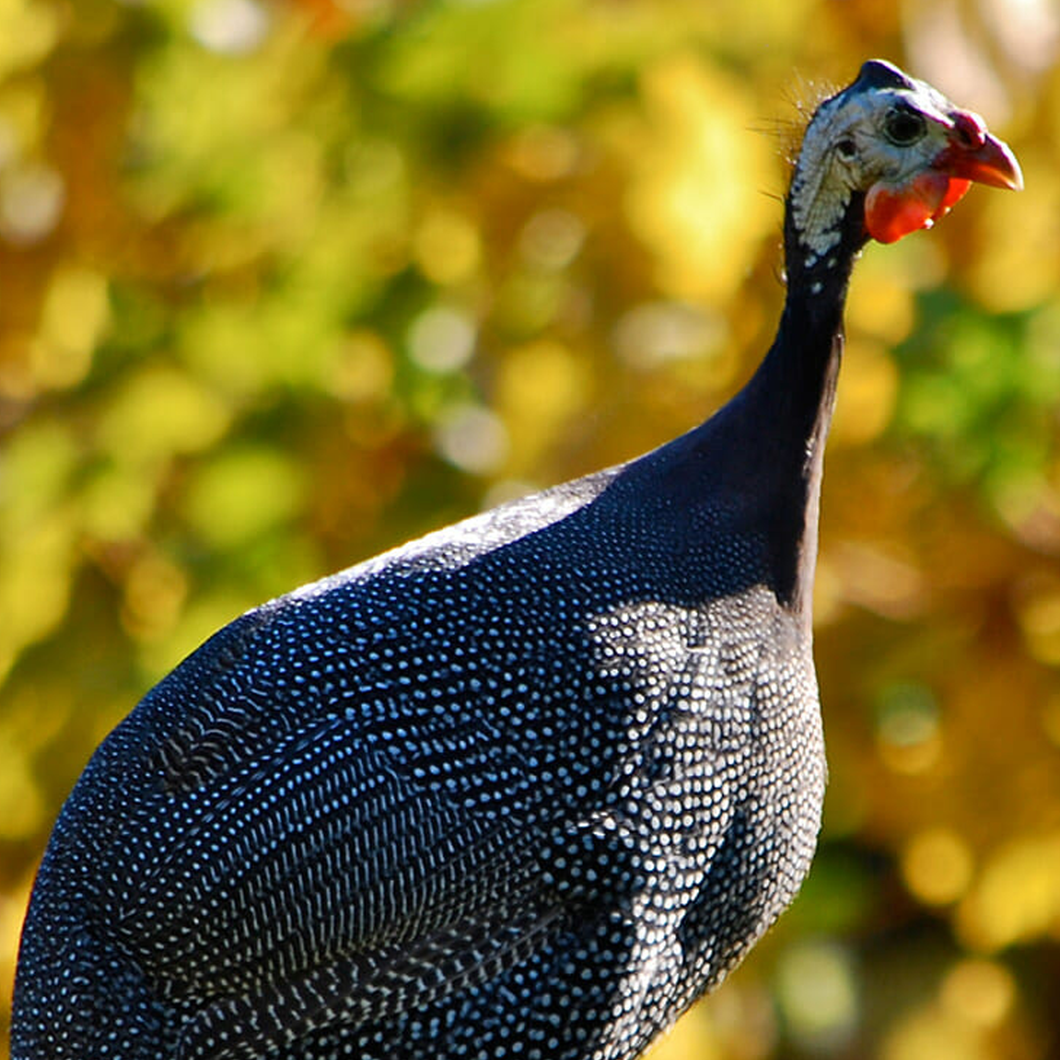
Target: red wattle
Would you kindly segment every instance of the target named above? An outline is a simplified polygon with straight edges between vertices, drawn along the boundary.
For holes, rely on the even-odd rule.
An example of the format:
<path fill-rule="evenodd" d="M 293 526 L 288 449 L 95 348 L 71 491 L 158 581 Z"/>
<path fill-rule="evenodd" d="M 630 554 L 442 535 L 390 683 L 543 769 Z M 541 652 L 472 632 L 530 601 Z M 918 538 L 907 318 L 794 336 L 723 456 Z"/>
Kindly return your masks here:
<path fill-rule="evenodd" d="M 964 196 L 970 187 L 971 181 L 961 178 L 950 177 L 949 182 L 949 186 L 941 204 L 940 212 L 935 215 L 935 220 L 947 212 Z"/>
<path fill-rule="evenodd" d="M 871 187 L 866 197 L 865 208 L 866 227 L 871 237 L 882 243 L 892 243 L 914 231 L 929 227 L 949 210 L 968 191 L 969 181 L 961 178 L 951 178 L 946 174 L 933 169 L 919 174 L 904 184 L 892 184 L 881 181 Z"/>

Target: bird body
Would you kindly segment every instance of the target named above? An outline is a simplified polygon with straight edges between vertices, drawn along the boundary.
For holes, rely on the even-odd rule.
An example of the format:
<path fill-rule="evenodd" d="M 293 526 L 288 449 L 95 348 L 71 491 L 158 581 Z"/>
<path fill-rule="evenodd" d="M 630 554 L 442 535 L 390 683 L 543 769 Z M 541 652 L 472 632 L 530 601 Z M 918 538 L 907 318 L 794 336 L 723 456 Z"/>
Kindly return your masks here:
<path fill-rule="evenodd" d="M 785 224 L 789 293 L 777 339 L 748 387 L 704 424 L 641 458 L 482 514 L 250 611 L 214 636 L 151 691 L 96 752 L 63 809 L 41 867 L 23 935 L 16 993 L 13 1060 L 71 1057 L 273 1058 L 289 1060 L 503 1057 L 629 1060 L 735 965 L 789 903 L 808 869 L 819 829 L 826 770 L 812 646 L 810 609 L 822 460 L 839 367 L 842 305 L 853 260 L 866 237 L 865 189 L 855 185 L 843 210 L 801 205 L 797 168 Z M 828 103 L 889 91 L 916 97 L 921 85 L 883 63 L 867 63 L 856 83 Z M 885 235 L 945 210 L 948 185 L 923 208 L 878 207 Z M 1018 183 L 1014 159 L 983 132 L 979 177 Z"/>

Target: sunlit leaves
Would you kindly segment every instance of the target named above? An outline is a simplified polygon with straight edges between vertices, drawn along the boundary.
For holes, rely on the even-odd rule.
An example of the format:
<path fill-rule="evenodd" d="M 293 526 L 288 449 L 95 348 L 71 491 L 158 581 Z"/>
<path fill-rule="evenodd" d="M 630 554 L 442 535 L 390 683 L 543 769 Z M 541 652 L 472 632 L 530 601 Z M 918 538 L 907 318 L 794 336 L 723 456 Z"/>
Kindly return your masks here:
<path fill-rule="evenodd" d="M 0 77 L 6 77 L 28 68 L 43 59 L 54 45 L 59 34 L 60 14 L 56 6 L 43 2 L 20 2 L 16 0 L 6 0 L 0 7 Z"/>
<path fill-rule="evenodd" d="M 1060 398 L 1060 355 L 1029 340 L 1034 328 L 1043 326 L 1036 313 L 1001 317 L 967 306 L 959 307 L 946 296 L 932 296 L 923 300 L 920 327 L 898 350 L 905 371 L 898 418 L 903 431 L 926 442 L 947 473 L 960 481 L 978 483 L 995 503 L 1003 506 L 1007 488 L 1022 477 L 1047 466 L 1054 449 L 1055 409 Z"/>
<path fill-rule="evenodd" d="M 579 28 L 586 16 L 582 5 L 568 0 L 512 0 L 506 3 L 440 3 L 426 6 L 405 24 L 403 34 L 393 36 L 382 51 L 377 74 L 381 87 L 417 110 L 425 104 L 437 109 L 453 135 L 475 137 L 484 134 L 486 124 L 493 120 L 521 123 L 554 119 L 572 111 L 583 93 L 586 59 L 591 64 L 594 56 L 579 51 Z M 498 41 L 517 40 L 520 46 L 497 48 Z"/>
<path fill-rule="evenodd" d="M 76 464 L 76 444 L 70 433 L 55 423 L 42 422 L 26 430 L 10 443 L 3 455 L 0 488 L 3 504 L 0 508 L 0 681 L 25 647 L 53 630 L 66 611 L 75 529 L 70 513 L 69 489 Z"/>
<path fill-rule="evenodd" d="M 263 446 L 229 450 L 201 466 L 187 485 L 181 507 L 184 515 L 199 537 L 210 547 L 228 550 L 247 544 L 251 539 L 276 527 L 301 510 L 301 497 L 304 485 L 298 466 L 291 458 L 275 450 Z"/>
<path fill-rule="evenodd" d="M 921 901 L 931 905 L 945 905 L 963 896 L 971 881 L 974 868 L 974 859 L 967 843 L 960 835 L 945 827 L 932 827 L 911 836 L 903 851 L 901 864 L 904 881 L 910 892 Z"/>
<path fill-rule="evenodd" d="M 992 854 L 972 890 L 959 909 L 957 924 L 962 935 L 972 946 L 988 952 L 1045 935 L 1055 938 L 1060 932 L 1060 835 L 1053 833 L 1010 841 Z"/>
<path fill-rule="evenodd" d="M 778 967 L 778 999 L 781 1011 L 795 1040 L 805 1047 L 814 1050 L 839 1050 L 852 1039 L 858 1018 L 859 1003 L 855 972 L 849 953 L 832 942 L 810 939 L 792 947 L 783 954 Z"/>
<path fill-rule="evenodd" d="M 195 378 L 157 363 L 127 373 L 123 385 L 116 389 L 101 416 L 98 441 L 101 451 L 116 463 L 136 464 L 164 460 L 175 454 L 184 454 L 207 448 L 218 441 L 227 425 L 229 413 L 225 405 Z"/>
<path fill-rule="evenodd" d="M 730 297 L 750 267 L 763 235 L 777 226 L 776 206 L 763 193 L 779 187 L 778 168 L 765 138 L 747 134 L 756 114 L 745 87 L 689 55 L 666 58 L 644 72 L 645 113 L 641 125 L 625 130 L 632 174 L 628 203 L 632 227 L 659 256 L 659 286 L 676 296 L 714 301 Z"/>
<path fill-rule="evenodd" d="M 558 342 L 542 340 L 514 348 L 506 354 L 499 367 L 496 398 L 509 429 L 515 461 L 510 470 L 517 476 L 532 475 L 544 449 L 561 438 L 576 416 L 589 414 L 591 379 L 587 365 L 571 350 Z"/>

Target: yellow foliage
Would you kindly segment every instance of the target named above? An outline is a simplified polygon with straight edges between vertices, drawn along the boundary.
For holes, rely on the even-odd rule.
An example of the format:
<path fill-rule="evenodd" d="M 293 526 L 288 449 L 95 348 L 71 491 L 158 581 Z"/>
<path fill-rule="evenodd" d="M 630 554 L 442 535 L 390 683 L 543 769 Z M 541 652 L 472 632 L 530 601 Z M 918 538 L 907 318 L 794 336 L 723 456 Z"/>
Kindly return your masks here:
<path fill-rule="evenodd" d="M 229 412 L 222 402 L 208 389 L 190 375 L 159 365 L 145 368 L 131 377 L 110 403 L 100 421 L 100 443 L 111 458 L 118 463 L 141 464 L 207 448 L 220 438 L 228 424 Z"/>
<path fill-rule="evenodd" d="M 34 0 L 0 0 L 0 79 L 6 79 L 15 73 L 40 61 L 54 46 L 60 30 L 60 11 L 52 5 Z"/>
<path fill-rule="evenodd" d="M 394 368 L 392 353 L 379 335 L 365 329 L 350 334 L 338 349 L 335 359 L 331 384 L 335 396 L 346 401 L 355 402 L 384 401 L 392 384 Z"/>
<path fill-rule="evenodd" d="M 591 381 L 585 362 L 573 351 L 558 342 L 538 341 L 508 352 L 502 363 L 497 386 L 497 402 L 507 425 L 514 452 L 518 455 L 510 471 L 517 475 L 524 475 L 539 461 L 543 450 L 557 442 L 560 431 L 588 405 Z"/>
<path fill-rule="evenodd" d="M 935 1004 L 929 1003 L 895 1024 L 886 1037 L 880 1054 L 881 1060 L 1004 1060 L 1003 1055 L 994 1051 L 979 1029 Z"/>
<path fill-rule="evenodd" d="M 156 641 L 169 635 L 180 617 L 188 592 L 187 578 L 184 572 L 167 558 L 154 553 L 147 553 L 136 560 L 127 573 L 124 586 L 124 601 L 121 621 L 132 637 L 142 641 Z"/>
<path fill-rule="evenodd" d="M 1055 177 L 1056 163 L 1054 157 L 1042 157 L 1032 150 L 1021 154 L 1025 177 L 1025 190 L 1020 196 L 983 196 L 977 236 L 981 251 L 975 258 L 970 273 L 970 280 L 977 300 L 993 312 L 1012 312 L 1033 307 L 1055 296 L 1060 278 L 1060 186 Z"/>
<path fill-rule="evenodd" d="M 1060 933 L 1060 834 L 1050 834 L 1037 837 L 1020 837 L 1000 848 L 987 860 L 973 888 L 958 908 L 957 925 L 968 945 L 983 951 L 992 952 L 1014 943 L 1033 939 L 1042 935 L 1057 937 Z"/>
<path fill-rule="evenodd" d="M 632 228 L 656 254 L 658 285 L 671 296 L 716 304 L 730 297 L 746 276 L 764 236 L 778 231 L 777 207 L 764 193 L 780 189 L 781 171 L 767 139 L 750 131 L 757 116 L 746 87 L 697 57 L 681 54 L 665 58 L 644 73 L 646 112 L 641 124 L 629 129 L 624 147 L 629 154 L 632 181 L 627 204 Z"/>
<path fill-rule="evenodd" d="M 954 831 L 944 828 L 930 828 L 911 836 L 902 853 L 901 866 L 904 879 L 909 890 L 918 900 L 930 905 L 944 905 L 955 901 L 963 896 L 971 882 L 974 868 L 973 856 L 966 841 Z"/>
<path fill-rule="evenodd" d="M 73 526 L 62 509 L 34 523 L 11 548 L 0 555 L 0 681 L 4 678 L 22 650 L 52 632 L 64 616 L 69 598 L 71 571 L 74 560 Z"/>
<path fill-rule="evenodd" d="M 98 274 L 83 268 L 68 267 L 56 271 L 45 297 L 40 328 L 34 350 L 34 366 L 38 382 L 43 387 L 58 387 L 71 386 L 81 382 L 89 370 L 92 353 L 107 323 L 109 315 L 106 279 Z"/>
<path fill-rule="evenodd" d="M 855 339 L 848 343 L 838 389 L 837 407 L 832 427 L 832 438 L 839 444 L 863 445 L 870 442 L 883 432 L 890 423 L 897 401 L 900 383 L 898 369 L 883 343 Z"/>
<path fill-rule="evenodd" d="M 996 962 L 979 959 L 966 959 L 957 964 L 947 975 L 942 985 L 940 994 L 943 1005 L 970 1024 L 988 1027 L 998 1026 L 1009 1014 L 1015 998 L 1016 988 L 1012 973 Z"/>
<path fill-rule="evenodd" d="M 908 336 L 915 323 L 914 290 L 910 285 L 907 271 L 894 267 L 886 268 L 881 252 L 866 254 L 852 284 L 846 315 L 847 328 L 851 333 L 862 332 L 891 346 L 901 342 Z"/>
<path fill-rule="evenodd" d="M 427 214 L 414 235 L 414 257 L 427 278 L 440 285 L 457 283 L 470 277 L 480 264 L 481 252 L 479 234 L 470 220 L 454 210 L 439 209 Z"/>
<path fill-rule="evenodd" d="M 300 469 L 289 457 L 274 450 L 263 448 L 246 448 L 229 451 L 203 466 L 190 480 L 182 510 L 193 527 L 215 548 L 234 548 L 294 515 L 299 509 L 304 483 Z"/>

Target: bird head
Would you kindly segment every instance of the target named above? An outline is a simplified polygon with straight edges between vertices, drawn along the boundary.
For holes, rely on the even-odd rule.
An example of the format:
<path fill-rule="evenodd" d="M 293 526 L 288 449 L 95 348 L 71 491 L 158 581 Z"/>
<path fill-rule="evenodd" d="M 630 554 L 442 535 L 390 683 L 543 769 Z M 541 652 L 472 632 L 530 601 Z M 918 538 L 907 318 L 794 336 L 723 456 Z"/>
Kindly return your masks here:
<path fill-rule="evenodd" d="M 810 265 L 833 249 L 843 238 L 843 229 L 860 220 L 857 235 L 889 244 L 920 228 L 929 228 L 964 195 L 972 181 L 1014 190 L 1023 187 L 1019 164 L 1006 144 L 988 133 L 980 116 L 957 107 L 930 85 L 881 60 L 870 60 L 863 65 L 855 82 L 820 105 L 808 125 L 788 196 L 799 241 Z M 851 218 L 853 209 L 863 216 Z"/>

